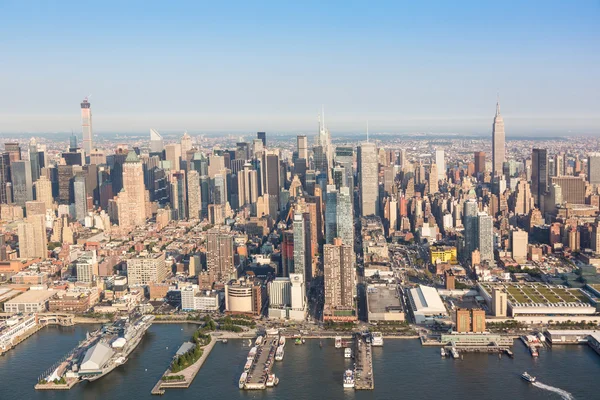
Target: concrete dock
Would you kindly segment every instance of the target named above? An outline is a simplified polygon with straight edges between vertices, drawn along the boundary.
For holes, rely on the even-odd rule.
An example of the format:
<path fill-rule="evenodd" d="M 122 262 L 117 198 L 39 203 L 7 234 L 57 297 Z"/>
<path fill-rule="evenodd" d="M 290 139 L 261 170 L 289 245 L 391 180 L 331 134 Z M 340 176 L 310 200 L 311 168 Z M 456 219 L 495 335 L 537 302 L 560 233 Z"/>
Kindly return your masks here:
<path fill-rule="evenodd" d="M 253 358 L 249 368 L 244 370 L 247 375 L 245 381 L 240 383 L 241 389 L 252 390 L 263 390 L 267 388 L 267 381 L 275 361 L 275 355 L 279 342 L 279 335 L 266 335 L 260 344 L 256 345 L 256 354 Z"/>
<path fill-rule="evenodd" d="M 355 382 L 355 390 L 374 390 L 374 382 L 372 358 L 372 350 L 370 342 L 367 342 L 365 336 L 356 333 L 355 338 L 354 352 L 355 356 L 355 366 L 354 370 Z"/>

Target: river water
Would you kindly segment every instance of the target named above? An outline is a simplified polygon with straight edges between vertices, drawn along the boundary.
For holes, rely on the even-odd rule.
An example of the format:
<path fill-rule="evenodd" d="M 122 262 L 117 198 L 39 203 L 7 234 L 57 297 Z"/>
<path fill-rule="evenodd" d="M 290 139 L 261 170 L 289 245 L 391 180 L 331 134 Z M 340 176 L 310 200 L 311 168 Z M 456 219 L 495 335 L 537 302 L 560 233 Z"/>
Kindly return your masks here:
<path fill-rule="evenodd" d="M 343 351 L 333 347 L 333 340 L 325 340 L 321 349 L 318 340 L 308 340 L 304 346 L 287 341 L 284 360 L 275 364 L 273 371 L 280 379 L 279 386 L 263 391 L 240 391 L 237 385 L 249 348 L 248 341 L 230 340 L 228 344 L 217 343 L 189 390 L 168 390 L 163 397 L 149 395 L 150 391 L 166 368 L 179 345 L 191 336 L 195 329 L 193 325 L 157 325 L 152 326 L 127 363 L 98 381 L 81 383 L 69 391 L 34 391 L 38 376 L 75 346 L 93 326 L 49 327 L 43 329 L 0 358 L 0 399 L 102 399 L 121 400 L 144 399 L 346 399 L 485 399 L 600 399 L 600 356 L 586 346 L 557 346 L 550 350 L 542 350 L 538 359 L 532 359 L 522 343 L 516 342 L 514 347 L 515 359 L 485 354 L 465 354 L 463 360 L 441 359 L 438 347 L 422 347 L 417 340 L 387 339 L 383 348 L 374 348 L 373 357 L 375 390 L 358 392 L 342 388 L 342 372 L 352 364 L 343 357 Z M 531 385 L 519 378 L 524 370 L 538 378 L 539 383 Z"/>

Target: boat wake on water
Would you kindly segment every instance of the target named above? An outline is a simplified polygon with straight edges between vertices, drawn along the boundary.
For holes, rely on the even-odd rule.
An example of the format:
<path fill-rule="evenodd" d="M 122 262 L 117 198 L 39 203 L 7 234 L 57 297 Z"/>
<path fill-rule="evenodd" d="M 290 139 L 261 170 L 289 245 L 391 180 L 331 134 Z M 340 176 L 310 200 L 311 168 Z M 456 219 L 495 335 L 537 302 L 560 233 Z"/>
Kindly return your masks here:
<path fill-rule="evenodd" d="M 548 385 L 542 383 L 538 381 L 533 383 L 532 384 L 532 385 L 538 388 L 553 392 L 560 395 L 564 400 L 574 400 L 574 398 L 572 394 L 562 389 Z"/>

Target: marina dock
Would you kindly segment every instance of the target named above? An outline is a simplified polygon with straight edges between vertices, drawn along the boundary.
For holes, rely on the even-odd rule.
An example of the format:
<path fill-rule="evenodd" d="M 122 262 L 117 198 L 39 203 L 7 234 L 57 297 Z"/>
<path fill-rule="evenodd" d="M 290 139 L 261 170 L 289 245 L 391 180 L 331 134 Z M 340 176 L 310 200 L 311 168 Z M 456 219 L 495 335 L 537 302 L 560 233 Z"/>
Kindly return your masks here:
<path fill-rule="evenodd" d="M 278 335 L 267 335 L 258 337 L 253 348 L 249 352 L 245 366 L 239 382 L 240 389 L 253 390 L 263 390 L 268 387 L 276 385 L 278 380 L 271 372 L 275 359 L 277 349 L 280 345 L 282 339 L 284 344 L 286 340 Z"/>
<path fill-rule="evenodd" d="M 372 350 L 370 340 L 369 341 L 365 335 L 357 334 L 355 336 L 355 343 L 354 347 L 355 361 L 354 374 L 355 384 L 354 386 L 355 390 L 374 390 L 374 382 L 372 358 Z"/>

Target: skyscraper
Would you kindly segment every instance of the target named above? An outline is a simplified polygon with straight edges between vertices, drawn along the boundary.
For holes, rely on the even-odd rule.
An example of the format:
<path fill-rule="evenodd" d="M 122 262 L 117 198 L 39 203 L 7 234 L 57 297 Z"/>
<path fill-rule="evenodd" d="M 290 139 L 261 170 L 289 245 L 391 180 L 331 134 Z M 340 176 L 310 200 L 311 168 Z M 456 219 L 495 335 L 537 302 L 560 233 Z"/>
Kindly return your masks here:
<path fill-rule="evenodd" d="M 87 214 L 87 205 L 86 182 L 85 175 L 79 174 L 75 176 L 73 186 L 75 205 L 76 214 L 76 218 L 79 222 L 83 222 Z"/>
<path fill-rule="evenodd" d="M 310 246 L 310 230 L 308 227 L 310 221 L 308 213 L 298 213 L 300 212 L 294 214 L 293 225 L 294 247 L 294 269 L 289 273 L 294 273 L 304 275 L 306 281 L 310 281 L 312 273 L 311 271 Z"/>
<path fill-rule="evenodd" d="M 153 129 L 150 129 L 150 152 L 153 153 L 161 153 L 164 149 L 164 142 L 162 137 L 157 130 Z"/>
<path fill-rule="evenodd" d="M 324 318 L 336 316 L 336 310 L 354 310 L 354 304 L 355 273 L 354 262 L 354 253 L 351 245 L 343 245 L 341 239 L 336 238 L 332 244 L 327 244 L 323 246 L 324 260 L 324 283 L 325 295 Z"/>
<path fill-rule="evenodd" d="M 192 139 L 188 132 L 186 131 L 183 136 L 182 136 L 180 145 L 181 147 L 181 153 L 182 157 L 185 157 L 186 153 L 191 150 L 193 149 Z"/>
<path fill-rule="evenodd" d="M 328 185 L 326 195 L 325 223 L 325 231 L 326 243 L 329 244 L 333 243 L 333 239 L 337 237 L 337 211 L 338 195 L 338 191 L 334 185 Z"/>
<path fill-rule="evenodd" d="M 297 144 L 298 158 L 308 160 L 308 143 L 306 135 L 298 135 L 297 138 Z"/>
<path fill-rule="evenodd" d="M 499 100 L 496 106 L 496 112 L 493 125 L 492 140 L 492 154 L 493 172 L 492 176 L 502 175 L 502 169 L 505 158 L 505 131 L 503 118 L 500 113 Z"/>
<path fill-rule="evenodd" d="M 351 246 L 353 249 L 354 243 L 354 223 L 352 197 L 352 193 L 348 187 L 340 187 L 337 199 L 337 235 L 342 240 L 342 244 Z"/>
<path fill-rule="evenodd" d="M 47 240 L 45 224 L 45 215 L 37 215 L 28 216 L 24 222 L 19 223 L 17 228 L 19 243 L 19 253 L 21 258 L 40 258 L 44 260 L 47 258 Z"/>
<path fill-rule="evenodd" d="M 531 189 L 536 205 L 540 206 L 544 195 L 548 190 L 549 179 L 548 175 L 547 154 L 547 149 L 538 149 L 534 148 L 532 151 Z"/>
<path fill-rule="evenodd" d="M 42 175 L 34 184 L 35 200 L 44 202 L 46 209 L 52 209 L 53 200 L 52 193 L 52 183 L 47 177 Z"/>
<path fill-rule="evenodd" d="M 600 184 L 600 152 L 594 152 L 588 154 L 587 162 L 587 166 L 588 170 L 587 172 L 589 184 Z"/>
<path fill-rule="evenodd" d="M 260 139 L 262 141 L 263 147 L 266 147 L 266 132 L 257 132 L 257 139 Z"/>
<path fill-rule="evenodd" d="M 201 212 L 201 198 L 200 177 L 198 171 L 190 170 L 187 174 L 187 187 L 188 193 L 187 197 L 188 205 L 188 219 L 195 219 L 200 218 Z"/>
<path fill-rule="evenodd" d="M 11 181 L 10 170 L 10 154 L 7 152 L 2 152 L 0 155 L 0 204 L 4 204 L 8 203 L 10 199 L 9 197 L 10 193 L 7 193 L 7 185 Z"/>
<path fill-rule="evenodd" d="M 482 261 L 492 261 L 494 258 L 493 235 L 493 217 L 488 215 L 487 213 L 478 213 L 477 219 L 478 243 L 478 247 L 480 252 L 480 256 Z"/>
<path fill-rule="evenodd" d="M 176 171 L 180 170 L 180 166 L 182 154 L 181 149 L 181 144 L 177 143 L 173 143 L 165 146 L 165 155 L 166 161 L 170 162 L 170 171 Z"/>
<path fill-rule="evenodd" d="M 146 221 L 146 192 L 144 182 L 142 163 L 134 151 L 130 151 L 127 156 L 123 165 L 123 189 L 118 195 L 117 201 L 118 217 L 119 226 L 126 230 L 139 226 L 144 225 Z"/>
<path fill-rule="evenodd" d="M 40 161 L 38 147 L 36 140 L 32 138 L 29 145 L 29 158 L 31 166 L 32 182 L 36 182 L 40 175 Z"/>
<path fill-rule="evenodd" d="M 234 264 L 234 260 L 233 237 L 226 232 L 221 231 L 218 227 L 208 229 L 206 236 L 206 252 L 207 270 L 213 281 L 222 282 L 226 282 L 237 277 L 237 271 Z"/>
<path fill-rule="evenodd" d="M 377 150 L 374 143 L 365 142 L 359 145 L 358 162 L 359 166 L 360 200 L 360 204 L 361 216 L 375 215 L 379 215 L 379 206 L 378 163 Z"/>
<path fill-rule="evenodd" d="M 436 149 L 435 154 L 435 163 L 437 166 L 437 180 L 442 180 L 442 181 L 446 179 L 446 167 L 444 150 L 442 149 Z"/>
<path fill-rule="evenodd" d="M 464 204 L 463 221 L 465 242 L 464 249 L 466 253 L 466 258 L 470 258 L 472 253 L 478 246 L 478 239 L 477 220 L 478 208 L 476 200 L 467 200 Z"/>
<path fill-rule="evenodd" d="M 88 98 L 86 97 L 81 104 L 81 118 L 83 138 L 83 149 L 88 157 L 91 153 L 93 146 L 92 138 L 93 134 L 92 129 L 92 120 L 91 105 L 88 101 Z"/>
<path fill-rule="evenodd" d="M 20 160 L 11 162 L 11 177 L 14 203 L 22 207 L 25 207 L 25 202 L 33 200 L 33 190 L 31 174 L 31 165 L 29 161 Z"/>

